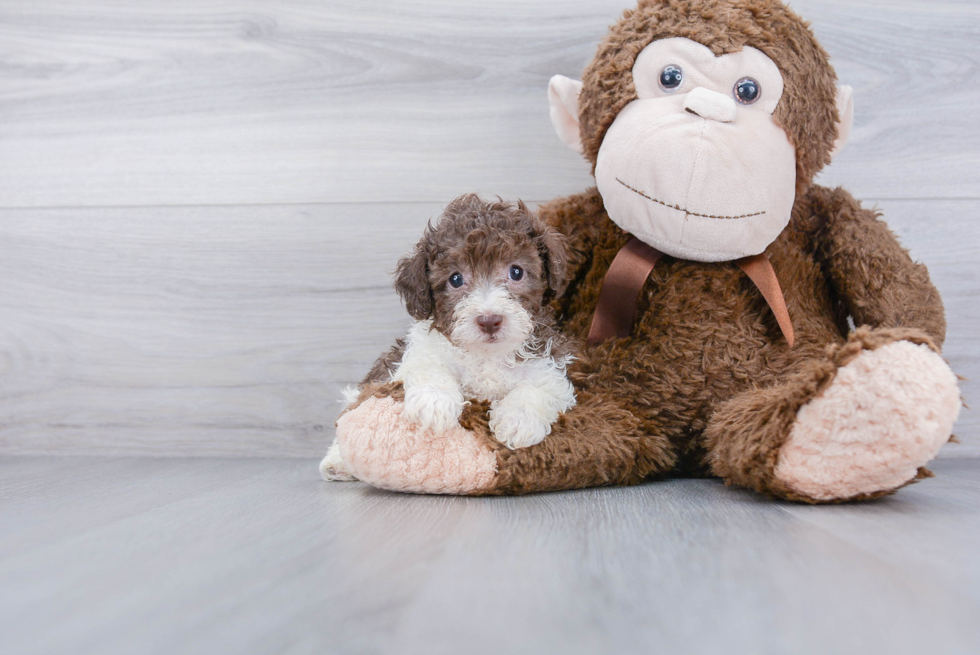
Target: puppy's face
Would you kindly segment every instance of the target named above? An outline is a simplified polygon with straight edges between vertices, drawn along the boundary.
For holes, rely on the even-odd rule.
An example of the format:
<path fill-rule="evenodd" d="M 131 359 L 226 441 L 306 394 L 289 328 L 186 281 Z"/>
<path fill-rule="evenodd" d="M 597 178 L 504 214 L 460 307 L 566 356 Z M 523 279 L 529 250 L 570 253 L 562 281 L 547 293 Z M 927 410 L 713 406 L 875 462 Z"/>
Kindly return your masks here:
<path fill-rule="evenodd" d="M 434 299 L 433 325 L 458 346 L 470 350 L 513 352 L 529 339 L 533 331 L 535 316 L 541 309 L 546 285 L 542 278 L 541 261 L 529 242 L 525 248 L 508 248 L 509 252 L 497 252 L 495 256 L 482 256 L 479 251 L 448 252 L 433 262 L 430 275 Z"/>
<path fill-rule="evenodd" d="M 564 238 L 542 224 L 522 203 L 516 207 L 500 203 L 486 203 L 475 196 L 464 196 L 450 205 L 437 226 L 429 228 L 413 254 L 399 263 L 396 288 L 405 300 L 410 313 L 417 319 L 432 318 L 434 327 L 461 348 L 496 353 L 509 353 L 518 350 L 533 334 L 536 322 L 545 316 L 547 302 L 563 289 L 565 259 Z"/>

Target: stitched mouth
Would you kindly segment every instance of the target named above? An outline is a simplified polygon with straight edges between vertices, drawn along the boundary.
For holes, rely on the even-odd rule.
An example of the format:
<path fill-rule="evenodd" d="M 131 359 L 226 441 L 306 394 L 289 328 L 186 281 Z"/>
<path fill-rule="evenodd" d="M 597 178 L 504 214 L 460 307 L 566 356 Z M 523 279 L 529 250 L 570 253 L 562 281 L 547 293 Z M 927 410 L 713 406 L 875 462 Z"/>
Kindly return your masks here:
<path fill-rule="evenodd" d="M 690 215 L 695 216 L 714 219 L 731 220 L 757 216 L 767 213 L 764 211 L 736 216 L 722 216 L 702 214 L 690 211 L 676 205 L 672 205 L 652 197 L 638 190 L 627 184 L 618 178 L 615 178 L 621 185 L 646 199 L 669 208 L 684 212 Z"/>

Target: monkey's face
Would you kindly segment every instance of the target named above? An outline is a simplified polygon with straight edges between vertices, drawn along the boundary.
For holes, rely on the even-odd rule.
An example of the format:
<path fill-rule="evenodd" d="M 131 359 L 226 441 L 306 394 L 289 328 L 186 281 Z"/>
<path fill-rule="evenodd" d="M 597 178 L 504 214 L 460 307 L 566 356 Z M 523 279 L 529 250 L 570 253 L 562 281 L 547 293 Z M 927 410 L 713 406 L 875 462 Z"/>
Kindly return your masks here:
<path fill-rule="evenodd" d="M 617 115 L 604 137 L 597 156 L 595 175 L 609 217 L 620 227 L 663 252 L 676 257 L 704 261 L 724 261 L 761 253 L 787 225 L 795 198 L 796 152 L 783 129 L 772 118 L 783 91 L 783 79 L 775 63 L 760 51 L 750 47 L 717 57 L 707 47 L 686 38 L 668 38 L 651 43 L 638 56 L 632 70 L 637 97 Z"/>

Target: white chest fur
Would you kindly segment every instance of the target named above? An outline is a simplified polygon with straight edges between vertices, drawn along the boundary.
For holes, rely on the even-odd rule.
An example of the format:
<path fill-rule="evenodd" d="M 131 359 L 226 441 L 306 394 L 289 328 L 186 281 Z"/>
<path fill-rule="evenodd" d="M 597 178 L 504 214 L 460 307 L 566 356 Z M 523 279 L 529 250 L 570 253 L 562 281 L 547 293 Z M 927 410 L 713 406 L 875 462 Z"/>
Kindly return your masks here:
<path fill-rule="evenodd" d="M 473 356 L 465 351 L 460 351 L 462 356 L 455 362 L 457 375 L 465 395 L 481 400 L 492 401 L 501 399 L 520 382 L 526 379 L 527 360 L 517 360 L 511 357 L 506 360 Z"/>
<path fill-rule="evenodd" d="M 431 321 L 419 321 L 410 329 L 402 362 L 393 376 L 394 380 L 406 381 L 406 377 L 450 376 L 456 380 L 464 396 L 480 400 L 491 401 L 500 400 L 522 382 L 533 382 L 546 370 L 563 369 L 565 362 L 557 364 L 549 358 L 521 359 L 510 353 L 498 353 L 483 351 L 468 351 L 455 346 L 441 333 L 431 328 Z"/>

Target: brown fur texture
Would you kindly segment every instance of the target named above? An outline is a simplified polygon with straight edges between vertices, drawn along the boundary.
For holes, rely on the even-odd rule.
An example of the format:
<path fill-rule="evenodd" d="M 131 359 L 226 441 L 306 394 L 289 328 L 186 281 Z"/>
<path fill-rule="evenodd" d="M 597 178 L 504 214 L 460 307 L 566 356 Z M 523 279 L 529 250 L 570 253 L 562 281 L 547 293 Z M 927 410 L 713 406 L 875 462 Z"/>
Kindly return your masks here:
<path fill-rule="evenodd" d="M 498 453 L 500 472 L 491 494 L 543 489 L 540 478 L 553 480 L 558 474 L 543 475 L 541 468 L 560 463 L 562 484 L 549 488 L 569 488 L 626 482 L 673 473 L 719 476 L 732 483 L 788 499 L 812 502 L 779 486 L 772 477 L 780 445 L 786 440 L 797 410 L 829 384 L 837 370 L 859 353 L 902 338 L 937 349 L 945 334 L 942 304 L 923 266 L 914 263 L 874 212 L 862 209 L 846 192 L 813 186 L 796 203 L 790 225 L 766 251 L 781 281 L 786 281 L 784 292 L 797 335 L 796 346 L 789 348 L 760 292 L 733 262 L 709 264 L 666 258 L 655 268 L 640 295 L 632 336 L 585 348 L 568 372 L 581 398 L 599 398 L 605 407 L 626 410 L 617 429 L 584 427 L 590 406 L 583 401 L 558 423 L 546 443 L 511 455 Z M 598 193 L 594 190 L 542 206 L 540 215 L 572 238 L 569 291 L 557 303 L 563 329 L 573 337 L 586 335 L 602 282 L 613 257 L 630 237 L 606 217 Z M 847 340 L 849 307 L 861 308 L 854 318 L 874 317 Z M 847 258 L 824 258 L 825 254 L 836 253 L 856 230 L 864 240 L 850 244 Z M 606 468 L 592 466 L 595 461 L 613 462 Z M 902 302 L 880 303 L 890 298 L 903 298 Z M 561 455 L 537 451 L 561 449 Z M 630 476 L 617 475 L 628 468 Z"/>
<path fill-rule="evenodd" d="M 382 383 L 388 381 L 397 369 L 397 366 L 401 361 L 406 345 L 405 339 L 398 338 L 392 348 L 377 359 L 368 373 L 361 382 L 361 389 L 373 383 Z"/>
<path fill-rule="evenodd" d="M 738 484 L 772 496 L 807 502 L 813 501 L 785 487 L 772 475 L 779 451 L 789 434 L 800 408 L 830 385 L 838 369 L 846 365 L 865 350 L 873 350 L 899 340 L 907 340 L 917 344 L 924 344 L 938 352 L 934 342 L 919 330 L 904 328 L 884 328 L 873 330 L 863 326 L 851 334 L 845 344 L 829 346 L 824 357 L 813 359 L 802 364 L 801 370 L 782 382 L 761 390 L 750 390 L 727 401 L 716 409 L 705 431 L 705 441 L 709 452 L 708 461 L 713 473 L 723 478 L 730 484 Z M 876 494 L 836 500 L 841 501 L 877 497 L 895 490 L 887 490 Z"/>
<path fill-rule="evenodd" d="M 802 20 L 776 0 L 643 0 L 612 28 L 585 72 L 580 100 L 581 133 L 587 158 L 594 163 L 603 135 L 619 111 L 636 97 L 630 72 L 637 54 L 655 38 L 688 37 L 723 55 L 751 45 L 769 56 L 781 70 L 786 88 L 774 115 L 797 150 L 797 194 L 789 225 L 766 250 L 782 286 L 797 337 L 790 349 L 761 293 L 734 262 L 702 263 L 663 257 L 641 290 L 631 337 L 583 348 L 569 370 L 580 401 L 555 424 L 551 435 L 541 444 L 516 451 L 496 450 L 499 472 L 493 485 L 480 493 L 507 494 L 630 483 L 671 474 L 716 475 L 728 482 L 791 501 L 818 502 L 782 487 L 773 474 L 781 445 L 787 440 L 798 409 L 829 386 L 839 368 L 861 353 L 901 339 L 939 349 L 946 335 L 942 302 L 924 266 L 914 263 L 876 212 L 864 209 L 845 191 L 811 185 L 812 178 L 827 161 L 836 133 L 835 76 L 825 53 Z M 606 272 L 617 252 L 631 237 L 609 219 L 596 188 L 551 202 L 538 210 L 542 219 L 568 238 L 567 289 L 554 303 L 562 329 L 573 338 L 585 339 Z M 484 424 L 470 420 L 479 439 L 488 439 Z M 862 500 L 892 492 L 883 492 L 831 501 Z M 860 328 L 849 336 L 848 317 Z"/>
<path fill-rule="evenodd" d="M 461 273 L 468 279 L 490 279 L 505 274 L 510 265 L 517 264 L 524 270 L 524 280 L 510 288 L 515 298 L 533 319 L 533 339 L 523 353 L 533 353 L 547 348 L 553 358 L 561 358 L 572 351 L 572 344 L 555 328 L 555 315 L 548 302 L 562 293 L 566 287 L 567 258 L 566 237 L 540 220 L 522 201 L 515 204 L 485 201 L 475 194 L 465 194 L 451 202 L 435 225 L 430 223 L 411 254 L 401 259 L 396 267 L 394 286 L 403 300 L 410 315 L 417 320 L 433 319 L 433 327 L 450 338 L 455 306 L 464 292 L 451 286 L 447 281 L 455 273 Z M 406 344 L 400 338 L 393 347 L 376 361 L 361 385 L 388 380 L 401 360 Z"/>
<path fill-rule="evenodd" d="M 631 70 L 639 53 L 652 42 L 661 38 L 682 37 L 698 42 L 720 55 L 736 52 L 747 46 L 757 48 L 775 62 L 784 79 L 784 92 L 774 115 L 776 122 L 784 128 L 797 153 L 797 193 L 803 192 L 818 171 L 829 162 L 829 155 L 837 135 L 836 76 L 828 61 L 828 56 L 808 28 L 807 24 L 778 0 L 641 0 L 636 8 L 625 12 L 623 18 L 613 26 L 599 47 L 596 56 L 583 73 L 584 90 L 579 99 L 581 129 L 585 157 L 595 166 L 598 151 L 607 130 L 620 111 L 637 97 Z"/>

